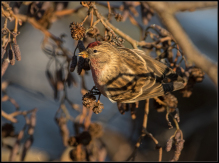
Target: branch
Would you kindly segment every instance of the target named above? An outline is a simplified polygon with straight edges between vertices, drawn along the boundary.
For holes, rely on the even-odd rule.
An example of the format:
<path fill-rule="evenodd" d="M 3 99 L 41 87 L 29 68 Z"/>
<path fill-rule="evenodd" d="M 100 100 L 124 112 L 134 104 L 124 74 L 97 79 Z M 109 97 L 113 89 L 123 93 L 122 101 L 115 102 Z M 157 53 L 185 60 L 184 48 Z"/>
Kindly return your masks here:
<path fill-rule="evenodd" d="M 170 2 L 168 3 L 171 8 L 171 12 L 174 13 L 178 11 L 186 11 L 184 10 L 194 11 L 196 9 L 201 9 L 209 7 L 217 7 L 217 3 L 218 4 L 216 1 L 212 1 L 212 2 L 207 1 L 205 2 Z"/>
<path fill-rule="evenodd" d="M 170 5 L 169 7 L 167 2 L 158 2 L 160 3 L 154 2 L 144 2 L 146 3 L 152 8 L 155 10 L 165 26 L 166 26 L 168 30 L 173 36 L 181 48 L 188 60 L 189 60 L 194 63 L 197 67 L 201 68 L 211 79 L 214 83 L 216 86 L 217 84 L 217 69 L 218 67 L 216 63 L 215 63 L 206 56 L 198 51 L 198 50 L 191 41 L 175 17 L 169 10 L 171 10 L 171 6 Z"/>

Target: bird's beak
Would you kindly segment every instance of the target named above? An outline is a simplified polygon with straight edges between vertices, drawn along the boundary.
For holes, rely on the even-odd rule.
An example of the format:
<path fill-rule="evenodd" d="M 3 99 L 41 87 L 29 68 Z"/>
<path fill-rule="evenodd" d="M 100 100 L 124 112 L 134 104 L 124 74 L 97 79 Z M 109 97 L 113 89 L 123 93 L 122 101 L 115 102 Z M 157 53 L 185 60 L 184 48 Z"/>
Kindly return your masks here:
<path fill-rule="evenodd" d="M 81 52 L 80 51 L 79 56 L 80 56 L 84 58 L 88 58 L 88 52 L 86 50 Z"/>

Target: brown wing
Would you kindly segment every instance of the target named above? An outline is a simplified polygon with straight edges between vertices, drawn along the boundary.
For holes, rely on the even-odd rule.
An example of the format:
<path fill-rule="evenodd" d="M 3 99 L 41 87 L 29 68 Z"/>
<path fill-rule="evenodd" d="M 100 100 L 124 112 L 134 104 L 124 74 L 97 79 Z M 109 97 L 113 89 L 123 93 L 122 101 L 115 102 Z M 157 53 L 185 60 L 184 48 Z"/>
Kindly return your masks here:
<path fill-rule="evenodd" d="M 146 85 L 152 85 L 155 83 L 155 79 L 153 77 L 153 73 L 148 72 L 145 61 L 138 54 L 134 52 L 129 49 L 123 48 L 119 48 L 120 55 L 119 60 L 120 58 L 120 66 L 118 70 L 119 71 L 118 75 L 117 75 L 106 84 L 105 89 L 107 96 L 111 101 L 116 101 L 121 102 L 128 101 L 141 95 L 143 91 L 142 88 Z"/>
<path fill-rule="evenodd" d="M 164 95 L 164 93 L 170 91 L 175 91 L 184 88 L 184 83 L 183 79 L 179 76 L 171 69 L 164 64 L 154 59 L 147 55 L 142 51 L 137 49 L 131 49 L 134 51 L 144 58 L 147 64 L 147 67 L 148 71 L 153 72 L 154 72 L 155 75 L 157 79 L 160 78 L 162 78 L 164 74 L 167 76 L 171 77 L 169 78 L 175 78 L 172 80 L 174 81 L 169 83 L 159 82 L 159 80 L 156 80 L 155 84 L 149 87 L 146 84 L 143 88 L 143 93 L 136 98 L 134 98 L 128 102 L 134 102 L 146 99 L 147 98 L 152 98 L 158 96 Z"/>
<path fill-rule="evenodd" d="M 160 62 L 145 54 L 144 51 L 137 49 L 132 49 L 132 51 L 133 51 L 140 55 L 145 61 L 146 62 L 148 71 L 153 72 L 155 73 L 157 83 L 158 81 L 163 79 L 163 77 L 166 77 L 170 79 L 173 83 L 173 91 L 175 91 L 184 88 L 184 83 L 185 81 L 170 68 L 168 67 L 164 64 Z M 166 85 L 168 86 L 168 82 Z M 162 82 L 163 84 L 163 81 Z"/>
<path fill-rule="evenodd" d="M 184 88 L 183 79 L 179 76 L 171 69 L 164 64 L 160 62 L 145 54 L 142 50 L 134 49 L 119 48 L 120 54 L 121 55 L 120 60 L 121 63 L 119 75 L 112 80 L 111 79 L 111 83 L 107 84 L 106 88 L 106 92 L 108 97 L 111 101 L 116 101 L 125 103 L 134 102 L 157 96 L 161 96 L 166 92 L 173 91 Z M 165 76 L 169 77 L 174 81 L 169 83 L 164 83 L 163 80 Z"/>

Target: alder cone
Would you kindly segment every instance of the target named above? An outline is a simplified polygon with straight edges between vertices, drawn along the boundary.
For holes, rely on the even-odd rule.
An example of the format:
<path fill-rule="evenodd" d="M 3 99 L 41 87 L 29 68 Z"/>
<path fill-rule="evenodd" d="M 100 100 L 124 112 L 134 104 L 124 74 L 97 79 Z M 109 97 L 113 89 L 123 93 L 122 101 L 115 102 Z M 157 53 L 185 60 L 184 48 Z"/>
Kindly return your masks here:
<path fill-rule="evenodd" d="M 70 67 L 70 71 L 73 72 L 74 71 L 76 66 L 77 66 L 77 56 L 73 56 L 72 59 Z"/>
<path fill-rule="evenodd" d="M 74 40 L 80 40 L 85 37 L 85 28 L 80 24 L 72 22 L 70 25 L 71 35 Z"/>
<path fill-rule="evenodd" d="M 79 57 L 79 59 L 77 69 L 78 74 L 80 75 L 82 70 L 84 66 L 85 60 L 83 57 Z"/>
<path fill-rule="evenodd" d="M 21 54 L 20 49 L 18 44 L 13 44 L 13 47 L 16 59 L 18 60 L 16 61 L 20 61 L 21 59 Z"/>

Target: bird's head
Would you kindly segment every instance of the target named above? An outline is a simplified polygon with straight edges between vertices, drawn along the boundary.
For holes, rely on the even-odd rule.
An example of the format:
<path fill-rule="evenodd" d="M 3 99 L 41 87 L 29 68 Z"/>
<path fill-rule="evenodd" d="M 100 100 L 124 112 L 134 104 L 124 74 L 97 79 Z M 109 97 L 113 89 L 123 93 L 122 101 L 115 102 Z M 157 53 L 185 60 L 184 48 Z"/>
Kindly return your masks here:
<path fill-rule="evenodd" d="M 112 58 L 113 57 L 114 57 L 117 50 L 114 46 L 107 42 L 103 41 L 97 41 L 89 44 L 85 50 L 79 53 L 79 56 L 90 59 L 92 63 L 92 60 L 94 60 L 99 63 L 106 64 L 104 63 L 109 63 Z"/>

